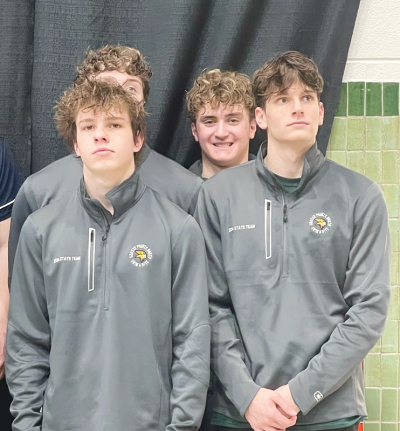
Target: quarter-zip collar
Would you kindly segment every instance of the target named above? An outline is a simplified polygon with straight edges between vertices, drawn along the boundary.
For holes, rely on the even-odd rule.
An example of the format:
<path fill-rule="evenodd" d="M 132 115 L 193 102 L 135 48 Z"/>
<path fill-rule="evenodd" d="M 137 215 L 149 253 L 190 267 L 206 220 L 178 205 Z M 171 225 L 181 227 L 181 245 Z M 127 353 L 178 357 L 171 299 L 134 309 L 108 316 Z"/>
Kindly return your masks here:
<path fill-rule="evenodd" d="M 293 194 L 299 193 L 310 180 L 312 178 L 318 173 L 325 161 L 325 158 L 317 146 L 317 141 L 304 156 L 304 164 L 301 178 L 298 189 Z M 264 159 L 267 154 L 267 142 L 263 142 L 257 155 L 256 164 L 257 174 L 262 183 L 266 183 L 267 187 L 276 192 L 282 192 L 282 189 L 273 173 L 268 168 L 264 163 Z"/>
<path fill-rule="evenodd" d="M 140 179 L 136 169 L 135 172 L 126 180 L 114 188 L 106 194 L 106 198 L 109 200 L 113 207 L 114 211 L 113 220 L 119 217 L 131 207 L 136 204 L 143 194 L 145 190 L 146 186 Z M 101 204 L 98 200 L 90 197 L 87 192 L 84 182 L 83 176 L 80 183 L 80 188 L 78 193 L 82 204 L 86 211 L 94 218 L 100 222 L 104 221 L 104 216 L 109 223 L 111 219 L 110 214 Z"/>

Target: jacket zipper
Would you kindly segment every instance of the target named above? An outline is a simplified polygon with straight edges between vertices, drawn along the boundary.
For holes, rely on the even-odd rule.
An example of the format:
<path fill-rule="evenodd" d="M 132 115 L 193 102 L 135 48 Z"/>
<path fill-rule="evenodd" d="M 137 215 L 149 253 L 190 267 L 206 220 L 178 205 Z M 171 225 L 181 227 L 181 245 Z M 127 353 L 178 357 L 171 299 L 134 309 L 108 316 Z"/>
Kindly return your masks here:
<path fill-rule="evenodd" d="M 110 224 L 107 219 L 103 212 L 102 212 L 106 226 L 106 230 L 103 236 L 102 236 L 103 256 L 103 264 L 104 278 L 103 299 L 103 310 L 108 312 L 109 308 L 108 292 L 107 273 L 107 241 L 110 229 Z"/>
<path fill-rule="evenodd" d="M 265 251 L 266 259 L 267 259 L 271 258 L 271 242 L 272 244 L 271 237 L 271 219 L 272 221 L 271 214 L 272 210 L 271 205 L 271 201 L 269 200 L 265 200 Z"/>
<path fill-rule="evenodd" d="M 89 232 L 88 253 L 88 291 L 90 292 L 94 290 L 95 274 L 95 254 L 96 234 L 95 236 L 96 230 L 92 228 L 89 228 Z"/>
<path fill-rule="evenodd" d="M 283 230 L 282 228 L 283 236 L 283 240 L 282 261 L 282 276 L 287 278 L 288 274 L 288 260 L 287 239 L 287 232 L 288 214 L 288 210 L 287 205 L 285 201 L 285 197 L 283 192 L 282 191 L 283 209 Z"/>

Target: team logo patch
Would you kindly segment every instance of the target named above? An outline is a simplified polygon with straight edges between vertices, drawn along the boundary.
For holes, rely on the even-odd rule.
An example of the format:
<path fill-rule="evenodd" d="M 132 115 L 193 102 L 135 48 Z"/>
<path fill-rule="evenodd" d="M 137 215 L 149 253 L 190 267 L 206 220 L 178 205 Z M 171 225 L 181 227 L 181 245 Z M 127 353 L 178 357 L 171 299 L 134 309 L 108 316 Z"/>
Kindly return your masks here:
<path fill-rule="evenodd" d="M 143 267 L 149 265 L 149 264 L 152 259 L 153 255 L 151 249 L 147 246 L 143 244 L 138 244 L 131 249 L 129 254 L 129 258 L 132 264 L 136 267 Z"/>
<path fill-rule="evenodd" d="M 332 226 L 332 222 L 330 217 L 326 214 L 321 212 L 322 213 L 317 213 L 312 216 L 309 221 L 309 225 L 312 231 L 317 234 L 324 234 L 330 230 L 328 229 Z"/>

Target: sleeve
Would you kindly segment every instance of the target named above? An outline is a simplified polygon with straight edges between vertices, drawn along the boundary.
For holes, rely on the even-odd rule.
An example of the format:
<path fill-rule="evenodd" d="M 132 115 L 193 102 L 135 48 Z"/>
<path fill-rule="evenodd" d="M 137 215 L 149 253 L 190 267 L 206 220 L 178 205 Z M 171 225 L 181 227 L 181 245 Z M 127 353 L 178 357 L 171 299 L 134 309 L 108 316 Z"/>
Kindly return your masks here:
<path fill-rule="evenodd" d="M 353 236 L 343 290 L 343 296 L 349 307 L 343 322 L 337 325 L 329 339 L 322 347 L 319 353 L 309 362 L 308 367 L 293 378 L 289 383 L 293 399 L 305 416 L 316 404 L 341 387 L 359 365 L 378 340 L 383 330 L 388 311 L 390 292 L 390 245 L 387 210 L 381 190 L 377 184 L 373 184 L 355 208 Z"/>
<path fill-rule="evenodd" d="M 7 340 L 6 363 L 6 377 L 8 386 L 13 399 L 10 410 L 15 419 L 13 423 L 13 431 L 41 431 L 43 400 L 50 370 L 49 359 L 51 339 L 46 300 L 41 258 L 42 254 L 42 247 L 30 217 L 22 229 L 20 242 L 17 249 L 11 292 Z"/>
<path fill-rule="evenodd" d="M 37 210 L 38 206 L 34 198 L 34 194 L 30 186 L 29 177 L 23 184 L 17 195 L 13 206 L 10 230 L 9 239 L 8 255 L 9 269 L 9 286 L 11 286 L 11 277 L 13 270 L 14 260 L 17 247 L 22 227 L 30 214 Z"/>
<path fill-rule="evenodd" d="M 22 183 L 22 179 L 16 166 L 10 149 L 6 141 L 0 140 L 0 222 L 10 218 L 13 204 L 19 188 Z"/>
<path fill-rule="evenodd" d="M 208 275 L 204 242 L 199 227 L 190 215 L 181 228 L 179 233 L 172 245 L 172 311 L 173 359 L 171 371 L 172 389 L 170 399 L 171 421 L 166 430 L 171 431 L 197 430 L 200 426 L 204 411 L 209 380 L 210 334 L 207 294 Z"/>
<path fill-rule="evenodd" d="M 233 308 L 223 265 L 221 230 L 217 209 L 206 190 L 202 188 L 199 195 L 195 216 L 203 233 L 206 245 L 210 275 L 209 296 L 209 301 L 211 324 L 211 367 L 220 381 L 227 396 L 243 417 L 246 410 L 260 388 L 253 380 L 244 361 L 244 349 Z"/>

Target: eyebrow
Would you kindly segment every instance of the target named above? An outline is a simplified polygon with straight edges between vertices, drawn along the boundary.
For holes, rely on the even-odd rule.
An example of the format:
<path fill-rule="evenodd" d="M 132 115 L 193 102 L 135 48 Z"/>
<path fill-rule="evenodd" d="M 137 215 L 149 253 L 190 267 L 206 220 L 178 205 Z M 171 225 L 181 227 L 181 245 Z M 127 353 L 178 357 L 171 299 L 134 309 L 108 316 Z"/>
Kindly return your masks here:
<path fill-rule="evenodd" d="M 281 91 L 274 94 L 273 97 L 278 97 L 282 95 L 288 95 L 288 89 L 289 91 L 288 87 L 287 89 Z M 304 93 L 315 93 L 315 91 L 313 89 L 305 88 L 303 89 Z"/>
<path fill-rule="evenodd" d="M 243 112 L 241 111 L 237 111 L 239 112 L 233 112 L 225 115 L 224 117 L 231 117 L 243 115 Z M 200 120 L 215 119 L 216 117 L 217 116 L 210 115 L 206 116 L 205 114 L 204 116 L 200 116 Z"/>
<path fill-rule="evenodd" d="M 214 119 L 217 117 L 215 116 L 210 115 L 206 116 L 200 116 L 200 120 Z"/>
<path fill-rule="evenodd" d="M 120 84 L 115 77 L 111 76 L 108 76 L 102 77 L 100 74 L 99 79 L 99 80 L 104 82 L 109 81 L 115 82 L 117 84 L 122 86 L 126 84 L 127 83 L 135 83 L 141 85 L 141 81 L 139 77 L 133 76 L 132 77 L 127 79 L 123 84 Z"/>
<path fill-rule="evenodd" d="M 235 111 L 237 112 L 232 112 L 228 114 L 225 115 L 225 117 L 238 116 L 243 115 L 243 111 Z"/>
<path fill-rule="evenodd" d="M 131 77 L 133 78 L 128 78 L 124 83 L 123 85 L 127 83 L 132 82 L 139 84 L 141 84 L 141 80 L 140 82 L 139 78 L 135 77 Z"/>
<path fill-rule="evenodd" d="M 122 121 L 127 122 L 126 118 L 120 117 L 109 116 L 108 118 L 107 116 L 107 120 L 116 121 Z M 76 124 L 81 124 L 83 123 L 90 122 L 94 121 L 94 118 L 90 117 L 92 118 L 87 118 L 80 121 Z"/>

